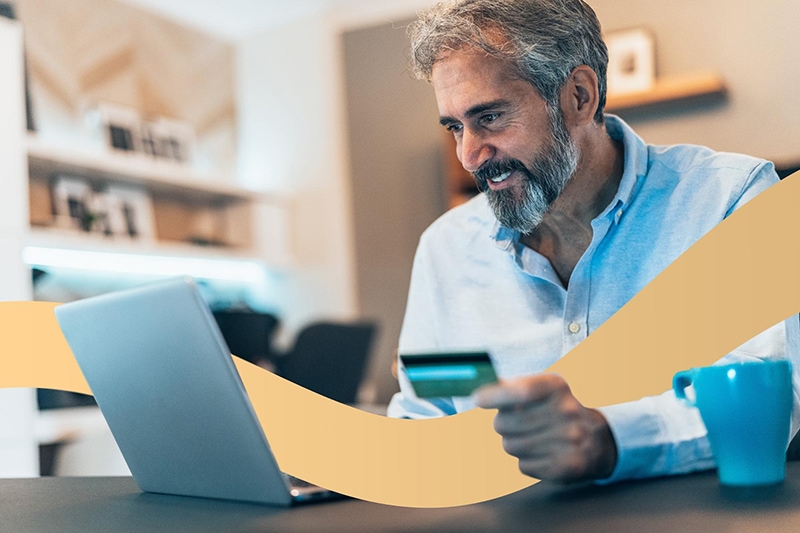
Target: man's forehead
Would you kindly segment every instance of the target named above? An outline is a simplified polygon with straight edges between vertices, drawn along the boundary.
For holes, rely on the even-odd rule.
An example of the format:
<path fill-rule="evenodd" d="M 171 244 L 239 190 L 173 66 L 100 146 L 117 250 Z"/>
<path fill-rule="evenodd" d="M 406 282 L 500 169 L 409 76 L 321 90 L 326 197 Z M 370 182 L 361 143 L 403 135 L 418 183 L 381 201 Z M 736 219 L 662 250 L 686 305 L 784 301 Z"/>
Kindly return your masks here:
<path fill-rule="evenodd" d="M 479 73 L 487 73 L 507 79 L 508 81 L 521 78 L 512 61 L 490 54 L 479 48 L 471 46 L 467 46 L 457 49 L 449 49 L 440 53 L 432 67 L 431 82 L 435 83 L 435 78 L 459 73 L 469 76 Z"/>
<path fill-rule="evenodd" d="M 534 90 L 532 85 L 521 77 L 512 64 L 508 61 L 488 54 L 478 49 L 450 50 L 441 56 L 434 65 L 431 80 L 439 107 L 440 115 L 455 115 L 483 102 L 506 100 L 515 92 Z"/>

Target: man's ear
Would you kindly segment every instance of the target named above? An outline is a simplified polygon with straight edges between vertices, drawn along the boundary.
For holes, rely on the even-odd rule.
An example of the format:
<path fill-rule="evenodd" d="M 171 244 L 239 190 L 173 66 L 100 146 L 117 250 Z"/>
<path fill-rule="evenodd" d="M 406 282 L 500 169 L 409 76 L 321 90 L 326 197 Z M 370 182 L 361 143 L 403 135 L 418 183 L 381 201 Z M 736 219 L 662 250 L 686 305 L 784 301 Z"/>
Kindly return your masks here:
<path fill-rule="evenodd" d="M 562 109 L 567 124 L 576 126 L 586 124 L 592 121 L 599 104 L 598 78 L 593 69 L 586 65 L 581 65 L 574 68 L 563 87 L 560 96 Z"/>

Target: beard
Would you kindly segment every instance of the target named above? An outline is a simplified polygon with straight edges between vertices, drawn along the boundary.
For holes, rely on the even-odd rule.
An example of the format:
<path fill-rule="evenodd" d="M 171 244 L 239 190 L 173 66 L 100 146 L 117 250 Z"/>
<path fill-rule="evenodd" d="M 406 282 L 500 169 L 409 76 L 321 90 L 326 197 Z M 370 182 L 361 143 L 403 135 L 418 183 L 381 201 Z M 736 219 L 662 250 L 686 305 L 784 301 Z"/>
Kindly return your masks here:
<path fill-rule="evenodd" d="M 578 158 L 577 148 L 568 133 L 562 112 L 558 109 L 550 112 L 550 119 L 553 136 L 550 144 L 541 154 L 536 154 L 528 166 L 516 159 L 508 158 L 489 162 L 473 173 L 479 189 L 486 194 L 490 206 L 499 222 L 503 225 L 524 234 L 531 233 L 541 222 L 547 210 L 560 194 L 577 168 Z M 489 188 L 487 180 L 511 171 L 518 171 L 524 178 L 522 187 L 510 187 L 496 191 Z"/>

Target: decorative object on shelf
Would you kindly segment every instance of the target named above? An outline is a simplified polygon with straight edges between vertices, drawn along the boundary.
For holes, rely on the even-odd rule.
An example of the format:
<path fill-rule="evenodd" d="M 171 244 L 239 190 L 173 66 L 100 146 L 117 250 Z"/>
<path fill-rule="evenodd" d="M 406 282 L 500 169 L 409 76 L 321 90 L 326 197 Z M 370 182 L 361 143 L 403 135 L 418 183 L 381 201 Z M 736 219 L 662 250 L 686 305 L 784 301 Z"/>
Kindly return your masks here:
<path fill-rule="evenodd" d="M 184 122 L 163 118 L 144 122 L 141 129 L 141 137 L 144 152 L 157 158 L 161 158 L 181 163 L 189 163 L 191 154 L 191 148 L 194 141 L 194 132 L 190 125 Z"/>
<path fill-rule="evenodd" d="M 52 195 L 55 215 L 54 226 L 59 228 L 101 233 L 109 237 L 117 237 L 131 240 L 152 242 L 156 239 L 153 201 L 145 188 L 132 186 L 110 185 L 99 191 L 94 190 L 86 179 L 67 175 L 61 175 L 54 178 Z"/>
<path fill-rule="evenodd" d="M 28 137 L 27 144 L 30 201 L 29 222 L 45 234 L 50 231 L 53 239 L 64 238 L 71 242 L 70 246 L 109 247 L 113 249 L 131 248 L 139 253 L 148 248 L 155 250 L 163 245 L 167 254 L 175 252 L 170 247 L 192 244 L 215 249 L 208 252 L 223 255 L 261 251 L 255 224 L 268 228 L 263 239 L 276 243 L 265 254 L 281 265 L 289 258 L 284 235 L 290 205 L 285 197 L 268 195 L 223 182 L 219 177 L 203 173 L 190 166 L 174 164 L 157 164 L 147 156 L 108 150 L 104 153 L 76 151 Z M 103 206 L 104 220 L 93 227 L 92 234 L 79 235 L 74 226 L 55 223 L 53 208 L 53 178 L 60 175 L 79 176 L 100 198 L 90 205 Z M 123 196 L 114 194 L 113 186 L 138 190 L 149 198 L 144 208 L 137 211 L 145 214 L 147 222 L 131 225 L 137 239 L 131 239 L 125 215 Z M 77 234 L 70 236 L 64 235 L 64 229 L 72 229 Z"/>
<path fill-rule="evenodd" d="M 100 121 L 109 147 L 117 150 L 131 152 L 142 152 L 143 148 L 141 136 L 142 119 L 136 110 L 120 106 L 101 104 L 98 108 L 100 116 Z"/>
<path fill-rule="evenodd" d="M 54 225 L 54 194 L 49 180 L 34 180 L 29 182 L 29 218 L 31 226 L 44 227 L 50 227 Z"/>
<path fill-rule="evenodd" d="M 93 223 L 90 207 L 92 199 L 92 189 L 88 182 L 78 177 L 62 175 L 55 178 L 53 184 L 53 205 L 55 217 L 55 226 L 67 229 L 76 229 L 84 231 L 90 231 Z"/>
<path fill-rule="evenodd" d="M 607 72 L 608 90 L 609 95 L 627 94 L 649 90 L 655 85 L 656 74 L 655 61 L 655 39 L 653 34 L 645 28 L 634 28 L 612 32 L 606 35 L 605 39 L 608 50 L 608 68 Z"/>
<path fill-rule="evenodd" d="M 101 233 L 106 236 L 112 236 L 116 233 L 119 234 L 119 232 L 115 232 L 111 224 L 110 213 L 108 203 L 108 195 L 104 192 L 93 192 L 89 206 L 89 217 L 91 221 L 90 231 Z"/>
<path fill-rule="evenodd" d="M 129 187 L 117 185 L 109 185 L 104 192 L 104 197 L 108 215 L 108 222 L 112 234 L 119 235 L 135 240 L 154 241 L 156 237 L 155 228 L 153 200 L 144 188 Z"/>
<path fill-rule="evenodd" d="M 108 146 L 114 149 L 129 152 L 146 154 L 155 158 L 180 163 L 188 163 L 191 158 L 192 146 L 194 142 L 194 131 L 188 123 L 161 117 L 146 121 L 135 109 L 103 103 L 98 105 L 101 123 Z"/>

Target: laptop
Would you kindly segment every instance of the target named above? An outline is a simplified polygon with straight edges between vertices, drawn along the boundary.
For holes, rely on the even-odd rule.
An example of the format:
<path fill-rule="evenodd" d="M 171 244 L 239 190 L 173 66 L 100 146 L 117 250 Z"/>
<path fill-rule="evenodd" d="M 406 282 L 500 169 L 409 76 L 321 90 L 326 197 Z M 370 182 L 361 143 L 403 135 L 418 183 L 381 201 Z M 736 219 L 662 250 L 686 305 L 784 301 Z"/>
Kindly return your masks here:
<path fill-rule="evenodd" d="M 208 307 L 192 278 L 182 278 L 103 295 L 61 305 L 55 308 L 56 318 L 138 486 L 146 492 L 235 500 L 282 506 L 341 497 L 336 493 L 291 478 L 280 471 L 224 340 Z"/>

